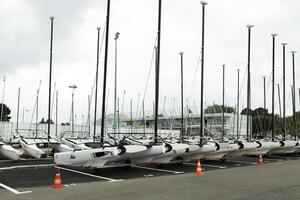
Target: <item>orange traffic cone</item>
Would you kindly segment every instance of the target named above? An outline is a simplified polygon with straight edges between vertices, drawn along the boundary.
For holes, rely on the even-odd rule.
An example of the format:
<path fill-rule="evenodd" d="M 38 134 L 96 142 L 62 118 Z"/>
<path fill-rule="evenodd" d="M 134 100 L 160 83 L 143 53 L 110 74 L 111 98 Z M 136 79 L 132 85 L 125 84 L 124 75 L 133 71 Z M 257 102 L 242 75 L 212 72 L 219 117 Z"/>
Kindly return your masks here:
<path fill-rule="evenodd" d="M 264 163 L 262 155 L 259 155 L 258 165 L 259 163 L 259 165 L 263 165 Z"/>
<path fill-rule="evenodd" d="M 59 188 L 63 188 L 63 184 L 61 182 L 60 172 L 59 168 L 56 168 L 56 172 L 55 176 L 54 183 L 52 186 L 52 188 L 58 189 Z"/>
<path fill-rule="evenodd" d="M 199 159 L 197 163 L 196 175 L 199 176 L 203 174 L 201 167 L 201 164 Z"/>

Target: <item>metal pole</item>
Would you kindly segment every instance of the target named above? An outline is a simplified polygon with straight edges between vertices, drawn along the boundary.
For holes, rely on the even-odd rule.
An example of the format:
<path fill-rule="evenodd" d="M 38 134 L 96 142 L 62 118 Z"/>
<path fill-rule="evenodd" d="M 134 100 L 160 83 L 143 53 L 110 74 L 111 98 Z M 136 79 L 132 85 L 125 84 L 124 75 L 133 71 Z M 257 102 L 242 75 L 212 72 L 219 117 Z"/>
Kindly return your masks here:
<path fill-rule="evenodd" d="M 160 55 L 160 46 L 161 28 L 161 0 L 159 0 L 158 11 L 158 21 L 157 40 L 157 44 L 156 55 L 156 59 L 155 78 L 155 110 L 154 115 L 155 113 L 154 122 L 154 141 L 155 145 L 158 141 L 157 139 L 158 135 L 157 133 L 158 131 L 158 115 L 159 89 L 159 81 Z"/>
<path fill-rule="evenodd" d="M 116 120 L 117 122 L 116 113 L 116 107 L 117 101 L 116 103 L 117 95 L 117 41 L 119 37 L 120 32 L 116 32 L 118 33 L 115 33 L 115 39 L 114 37 L 115 43 L 115 81 L 114 85 L 115 83 L 114 92 L 114 117 L 113 124 L 114 134 L 116 131 Z"/>
<path fill-rule="evenodd" d="M 286 89 L 285 82 L 285 50 L 287 43 L 282 43 L 283 49 L 283 138 L 282 136 L 283 140 L 284 141 L 285 141 L 286 133 L 286 112 L 285 103 L 286 105 L 285 100 L 285 87 Z"/>
<path fill-rule="evenodd" d="M 143 132 L 145 135 L 145 117 L 144 104 L 144 99 L 142 102 L 142 107 L 143 121 Z"/>
<path fill-rule="evenodd" d="M 22 124 L 24 124 L 24 116 L 25 108 L 23 106 L 22 119 Z M 300 91 L 299 93 L 299 98 L 300 96 Z"/>
<path fill-rule="evenodd" d="M 264 89 L 263 87 L 264 93 L 264 109 L 266 109 L 266 86 L 265 81 L 266 77 L 264 75 L 263 78 L 263 85 Z"/>
<path fill-rule="evenodd" d="M 131 135 L 132 133 L 133 119 L 132 118 L 132 99 L 130 99 L 130 125 Z"/>
<path fill-rule="evenodd" d="M 272 48 L 272 142 L 276 141 L 275 140 L 275 123 L 274 106 L 274 93 L 275 77 L 275 37 L 278 35 L 274 33 L 272 35 L 271 33 L 272 39 L 272 45 L 273 43 Z"/>
<path fill-rule="evenodd" d="M 38 112 L 39 98 L 39 88 L 37 91 L 36 107 L 36 138 L 38 134 Z"/>
<path fill-rule="evenodd" d="M 91 95 L 88 95 L 88 120 L 87 118 L 88 124 L 88 134 L 91 139 L 91 135 L 90 124 L 91 126 L 90 121 L 90 115 L 91 101 Z"/>
<path fill-rule="evenodd" d="M 202 7 L 202 35 L 201 52 L 201 93 L 200 98 L 201 96 L 200 105 L 200 145 L 202 145 L 203 138 L 204 134 L 204 115 L 203 104 L 204 86 L 204 50 L 204 36 L 205 30 L 204 32 L 205 24 L 205 5 L 207 5 L 207 2 L 203 1 L 201 1 Z"/>
<path fill-rule="evenodd" d="M 74 91 L 73 89 L 72 96 L 72 109 L 71 114 L 72 112 L 72 137 L 74 137 Z"/>
<path fill-rule="evenodd" d="M 3 112 L 4 102 L 5 88 L 6 82 L 6 78 L 4 75 L 3 80 L 4 86 L 3 87 L 3 91 L 1 105 L 1 122 L 3 122 L 3 118 L 4 114 Z"/>
<path fill-rule="evenodd" d="M 119 103 L 119 98 L 117 98 L 117 109 L 118 107 L 117 112 L 117 133 L 119 133 L 119 128 L 120 116 Z"/>
<path fill-rule="evenodd" d="M 20 98 L 20 86 L 18 89 L 18 97 L 17 112 L 17 118 L 16 129 L 17 134 L 18 132 L 19 118 L 19 112 Z"/>
<path fill-rule="evenodd" d="M 97 27 L 97 54 L 96 58 L 97 56 L 96 67 L 96 79 L 95 96 L 95 102 L 94 119 L 94 123 L 93 136 L 93 140 L 95 143 L 96 133 L 96 127 L 97 123 L 96 125 L 97 119 L 97 106 L 98 90 L 98 76 L 99 60 L 99 48 L 100 32 L 100 27 Z M 103 127 L 104 129 L 104 124 L 101 125 L 101 131 Z M 105 106 L 105 98 L 103 102 L 104 108 Z M 101 137 L 101 146 L 103 143 L 103 141 Z M 108 0 L 109 3 L 110 0 Z"/>
<path fill-rule="evenodd" d="M 279 117 L 282 118 L 282 114 L 281 105 L 281 99 L 280 95 L 281 97 L 280 92 L 280 86 L 281 85 L 277 84 L 278 88 L 278 97 L 279 101 L 278 99 L 279 103 Z M 281 123 L 284 123 L 282 121 L 281 119 Z"/>
<path fill-rule="evenodd" d="M 250 121 L 249 116 L 250 114 L 251 104 L 250 100 L 251 96 L 251 88 L 250 83 L 251 85 L 250 74 L 250 53 L 251 37 L 251 27 L 252 29 L 253 25 L 247 25 L 248 31 L 248 63 L 247 61 L 248 68 L 247 91 L 247 124 L 246 131 L 247 141 L 250 141 L 250 136 L 251 132 L 249 135 Z"/>
<path fill-rule="evenodd" d="M 237 141 L 239 138 L 239 86 L 240 88 L 239 83 L 240 77 L 239 79 L 240 74 L 239 76 L 240 69 L 237 69 L 238 76 L 237 81 Z"/>
<path fill-rule="evenodd" d="M 56 91 L 56 119 L 55 120 L 56 122 L 55 127 L 56 125 L 55 130 L 55 135 L 57 139 L 58 127 L 58 91 Z"/>
<path fill-rule="evenodd" d="M 101 147 L 104 143 L 104 135 L 105 117 L 105 107 L 106 89 L 106 82 L 107 70 L 108 52 L 108 46 L 109 26 L 110 8 L 110 0 L 108 0 L 107 3 L 107 11 L 106 24 L 106 28 L 105 45 L 105 49 L 104 66 L 103 83 L 103 87 L 102 104 L 102 110 L 101 127 L 101 142 L 100 140 Z"/>
<path fill-rule="evenodd" d="M 181 130 L 180 139 L 182 140 L 183 135 L 184 131 L 184 126 L 183 111 L 184 113 L 183 108 L 183 52 L 178 53 L 180 54 L 181 62 Z"/>
<path fill-rule="evenodd" d="M 53 42 L 53 22 L 54 18 L 52 15 L 50 18 L 51 24 L 51 28 L 50 45 L 50 65 L 49 82 L 49 89 L 48 106 L 48 142 L 49 144 L 50 136 L 50 131 L 51 121 L 50 117 L 51 113 L 51 92 L 52 76 L 52 58 Z"/>
<path fill-rule="evenodd" d="M 223 106 L 222 113 L 222 140 L 224 140 L 225 133 L 224 126 L 225 125 L 224 122 L 225 122 L 224 119 L 224 111 L 225 109 L 224 105 L 225 89 L 225 64 L 222 65 L 223 69 L 223 88 L 222 103 L 222 108 Z"/>
<path fill-rule="evenodd" d="M 295 67 L 294 54 L 297 52 L 293 51 L 291 52 L 292 54 L 292 58 L 293 74 L 293 113 L 294 129 L 294 139 L 296 142 L 297 136 L 297 131 L 296 116 L 296 112 L 295 97 L 295 91 L 296 93 L 295 88 Z"/>

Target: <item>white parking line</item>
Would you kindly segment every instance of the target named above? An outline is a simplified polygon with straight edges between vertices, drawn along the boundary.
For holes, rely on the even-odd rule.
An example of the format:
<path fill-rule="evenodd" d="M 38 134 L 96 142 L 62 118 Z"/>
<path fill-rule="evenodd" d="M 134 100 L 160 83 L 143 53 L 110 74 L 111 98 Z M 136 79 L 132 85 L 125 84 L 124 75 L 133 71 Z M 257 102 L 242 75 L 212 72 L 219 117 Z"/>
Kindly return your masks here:
<path fill-rule="evenodd" d="M 227 162 L 235 163 L 242 164 L 248 164 L 255 165 L 258 163 L 253 162 L 239 161 L 237 161 L 227 160 Z"/>
<path fill-rule="evenodd" d="M 16 169 L 25 168 L 29 168 L 44 167 L 50 167 L 55 165 L 53 164 L 41 164 L 39 165 L 25 165 L 13 166 L 0 168 L 0 171 L 7 170 Z"/>
<path fill-rule="evenodd" d="M 186 165 L 190 165 L 194 166 L 198 165 L 194 163 L 185 162 L 182 164 Z M 201 170 L 203 171 L 207 170 L 205 168 L 201 167 Z"/>
<path fill-rule="evenodd" d="M 14 192 L 13 193 L 18 195 L 21 194 L 31 193 L 33 191 L 26 191 L 20 192 L 8 186 L 1 183 L 0 182 L 0 187 L 2 187 L 10 191 L 10 192 Z"/>
<path fill-rule="evenodd" d="M 222 166 L 212 165 L 202 164 L 202 166 L 213 167 L 214 168 L 225 169 L 228 167 L 226 166 Z"/>
<path fill-rule="evenodd" d="M 166 172 L 168 173 L 181 174 L 185 172 L 182 171 L 176 171 L 161 169 L 153 168 L 140 166 L 134 165 L 131 166 L 131 167 L 144 169 L 156 171 Z"/>
<path fill-rule="evenodd" d="M 212 167 L 214 168 L 225 169 L 227 168 L 227 166 L 223 166 L 213 165 L 205 164 L 201 164 L 201 166 Z M 195 163 L 184 163 L 182 164 L 197 166 L 197 164 Z"/>
<path fill-rule="evenodd" d="M 112 182 L 123 181 L 123 179 L 112 179 L 107 177 L 99 176 L 83 172 L 79 171 L 66 168 L 62 167 L 55 166 L 55 168 L 61 169 L 63 170 L 72 172 L 88 176 L 100 179 L 108 180 L 108 182 Z"/>

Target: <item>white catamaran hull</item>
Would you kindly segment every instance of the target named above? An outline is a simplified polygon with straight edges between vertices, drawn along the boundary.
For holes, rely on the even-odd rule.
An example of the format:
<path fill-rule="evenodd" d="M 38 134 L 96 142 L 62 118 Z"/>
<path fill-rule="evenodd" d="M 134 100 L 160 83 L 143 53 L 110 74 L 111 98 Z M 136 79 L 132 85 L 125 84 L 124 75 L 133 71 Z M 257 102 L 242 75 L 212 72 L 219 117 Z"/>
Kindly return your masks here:
<path fill-rule="evenodd" d="M 151 163 L 156 164 L 164 164 L 172 162 L 179 162 L 184 160 L 184 158 L 187 154 L 189 150 L 189 145 L 187 144 L 179 143 L 175 143 L 173 144 L 168 144 L 171 146 L 172 150 L 164 154 L 157 156 L 152 159 Z"/>
<path fill-rule="evenodd" d="M 248 142 L 240 141 L 238 142 L 239 148 L 240 149 L 234 150 L 232 151 L 227 153 L 226 156 L 227 157 L 240 157 L 246 153 L 248 151 L 256 149 L 259 145 L 258 143 L 254 142 Z"/>
<path fill-rule="evenodd" d="M 24 151 L 24 154 L 31 157 L 39 159 L 44 156 L 45 156 L 45 152 L 40 149 L 35 145 L 37 144 L 27 144 L 21 139 L 19 140 L 23 151 Z"/>
<path fill-rule="evenodd" d="M 17 160 L 20 158 L 21 152 L 20 152 L 12 147 L 12 146 L 2 143 L 0 143 L 0 157 L 4 159 Z"/>
<path fill-rule="evenodd" d="M 255 149 L 253 149 L 246 152 L 245 155 L 255 156 L 264 155 L 265 155 L 270 151 L 275 148 L 281 147 L 279 146 L 282 145 L 278 142 L 269 142 L 259 141 L 255 141 L 260 145 Z"/>
<path fill-rule="evenodd" d="M 189 147 L 189 152 L 185 159 L 188 160 L 197 160 L 201 159 L 208 153 L 215 152 L 217 148 L 216 144 L 214 143 L 208 143 L 201 146 L 198 144 L 191 144 Z"/>
<path fill-rule="evenodd" d="M 294 153 L 299 147 L 299 143 L 296 141 L 281 141 L 281 146 L 272 150 L 268 152 L 268 155 L 281 154 L 285 154 Z"/>
<path fill-rule="evenodd" d="M 209 160 L 220 160 L 225 158 L 226 154 L 236 150 L 238 150 L 239 147 L 238 144 L 222 143 L 218 143 L 219 147 L 215 152 L 207 153 L 204 157 L 204 159 Z"/>

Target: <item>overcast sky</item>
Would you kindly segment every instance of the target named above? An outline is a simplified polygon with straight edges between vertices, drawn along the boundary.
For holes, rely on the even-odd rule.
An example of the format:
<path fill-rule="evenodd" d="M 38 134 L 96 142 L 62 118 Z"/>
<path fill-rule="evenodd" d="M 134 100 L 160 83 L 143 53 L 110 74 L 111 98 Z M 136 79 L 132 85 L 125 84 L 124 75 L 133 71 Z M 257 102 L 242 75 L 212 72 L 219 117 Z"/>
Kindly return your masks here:
<path fill-rule="evenodd" d="M 48 16 L 54 15 L 53 80 L 59 93 L 59 122 L 69 120 L 71 108 L 71 90 L 67 87 L 75 83 L 78 87 L 75 92 L 75 112 L 82 120 L 82 115 L 87 116 L 88 98 L 95 79 L 96 57 L 97 26 L 101 27 L 101 39 L 105 23 L 106 9 L 107 0 L 2 0 L 0 4 L 0 60 L 1 64 L 0 75 L 6 77 L 6 87 L 4 101 L 12 110 L 12 121 L 16 121 L 17 99 L 18 86 L 21 88 L 20 116 L 24 107 L 29 110 L 25 115 L 26 121 L 30 120 L 35 103 L 36 95 L 40 80 L 42 80 L 39 101 L 39 118 L 47 117 L 48 95 L 50 21 Z M 299 40 L 300 28 L 299 24 L 300 12 L 300 2 L 296 0 L 209 0 L 206 8 L 205 71 L 205 94 L 204 99 L 207 104 L 222 103 L 222 64 L 226 64 L 226 91 L 225 104 L 235 107 L 237 88 L 237 69 L 240 68 L 241 84 L 246 71 L 247 61 L 247 24 L 254 24 L 252 31 L 251 59 L 252 91 L 252 107 L 263 106 L 263 76 L 267 76 L 267 106 L 271 108 L 271 71 L 272 39 L 270 34 L 274 32 L 280 34 L 276 39 L 276 67 L 275 83 L 279 83 L 282 90 L 282 42 L 287 42 L 286 59 L 286 101 L 287 113 L 291 114 L 291 91 L 292 79 L 291 50 L 299 50 L 300 44 Z M 120 32 L 118 43 L 118 95 L 123 112 L 130 112 L 130 98 L 133 98 L 133 113 L 137 112 L 138 97 L 140 93 L 139 111 L 146 86 L 157 29 L 157 18 L 158 0 L 111 0 L 111 14 L 109 38 L 108 83 L 108 113 L 113 112 L 114 62 L 114 33 Z M 180 95 L 180 51 L 184 51 L 184 78 L 185 98 L 194 112 L 199 112 L 200 98 L 200 66 L 198 62 L 200 54 L 202 8 L 199 0 L 162 0 L 162 10 L 160 104 L 161 110 L 165 99 L 165 109 L 168 113 L 174 108 L 179 115 Z M 154 66 L 152 66 L 145 101 L 146 110 L 151 111 L 154 97 Z M 102 50 L 100 59 L 98 119 L 100 118 L 102 99 L 103 65 L 104 50 Z M 246 78 L 244 81 L 241 96 L 241 107 L 246 106 Z M 300 87 L 299 76 L 299 54 L 296 54 L 296 88 Z M 276 110 L 278 110 L 278 98 L 276 93 Z M 123 90 L 126 90 L 123 107 Z M 1 82 L 0 91 L 3 92 L 3 82 Z"/>

